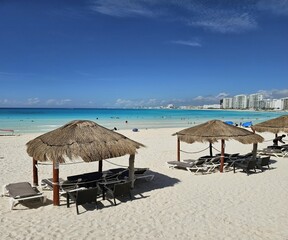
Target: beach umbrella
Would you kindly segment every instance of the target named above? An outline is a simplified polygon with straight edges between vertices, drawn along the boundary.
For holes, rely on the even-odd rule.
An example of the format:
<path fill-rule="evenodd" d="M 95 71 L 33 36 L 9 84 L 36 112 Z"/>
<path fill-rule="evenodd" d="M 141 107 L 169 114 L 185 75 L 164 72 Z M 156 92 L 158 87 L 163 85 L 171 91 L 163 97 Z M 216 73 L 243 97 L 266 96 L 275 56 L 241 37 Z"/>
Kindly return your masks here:
<path fill-rule="evenodd" d="M 252 124 L 253 126 L 252 121 L 250 121 L 242 123 L 243 128 L 244 127 L 248 127 L 247 128 L 252 126 Z"/>
<path fill-rule="evenodd" d="M 273 133 L 277 135 L 280 132 L 287 132 L 288 134 L 288 115 L 282 115 L 282 116 L 265 121 L 254 125 L 252 128 L 254 131 L 261 132 L 268 132 Z"/>
<path fill-rule="evenodd" d="M 230 125 L 234 125 L 234 122 L 232 121 L 225 121 L 225 123 Z"/>
<path fill-rule="evenodd" d="M 61 127 L 37 137 L 27 143 L 27 152 L 33 159 L 33 183 L 38 185 L 38 177 L 36 165 L 38 161 L 42 162 L 49 161 L 53 161 L 53 201 L 54 205 L 59 205 L 59 163 L 63 163 L 68 159 L 72 160 L 82 158 L 84 162 L 101 161 L 105 159 L 114 158 L 130 154 L 129 162 L 130 176 L 129 176 L 133 184 L 134 174 L 134 163 L 135 155 L 140 147 L 144 147 L 144 145 L 128 138 L 120 134 L 99 125 L 92 121 L 84 120 L 74 120 Z M 99 171 L 102 171 L 102 165 L 99 164 Z"/>
<path fill-rule="evenodd" d="M 182 141 L 190 144 L 196 142 L 205 142 L 214 143 L 221 139 L 221 160 L 220 171 L 223 172 L 224 160 L 224 150 L 225 140 L 229 140 L 231 139 L 236 140 L 244 144 L 256 144 L 259 142 L 263 142 L 264 138 L 259 135 L 245 129 L 224 123 L 223 121 L 217 120 L 212 120 L 202 124 L 182 130 L 172 135 L 177 135 L 178 145 L 178 151 L 177 155 L 178 157 L 178 161 L 180 161 L 180 141 Z M 256 155 L 256 149 L 257 145 L 253 148 L 254 152 L 254 155 Z"/>

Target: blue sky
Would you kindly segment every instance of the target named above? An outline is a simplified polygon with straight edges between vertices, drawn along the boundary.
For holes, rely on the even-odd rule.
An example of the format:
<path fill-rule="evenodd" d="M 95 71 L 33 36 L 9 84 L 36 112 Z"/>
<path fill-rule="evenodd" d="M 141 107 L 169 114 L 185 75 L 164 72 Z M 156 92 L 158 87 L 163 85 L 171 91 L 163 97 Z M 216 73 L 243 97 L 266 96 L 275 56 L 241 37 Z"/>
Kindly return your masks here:
<path fill-rule="evenodd" d="M 1 31 L 0 44 L 0 107 L 120 107 L 157 106 L 172 103 L 176 105 L 197 105 L 219 103 L 219 99 L 240 94 L 248 94 L 261 92 L 268 98 L 288 97 L 288 0 L 141 0 L 29 0 L 0 0 L 0 27 Z"/>

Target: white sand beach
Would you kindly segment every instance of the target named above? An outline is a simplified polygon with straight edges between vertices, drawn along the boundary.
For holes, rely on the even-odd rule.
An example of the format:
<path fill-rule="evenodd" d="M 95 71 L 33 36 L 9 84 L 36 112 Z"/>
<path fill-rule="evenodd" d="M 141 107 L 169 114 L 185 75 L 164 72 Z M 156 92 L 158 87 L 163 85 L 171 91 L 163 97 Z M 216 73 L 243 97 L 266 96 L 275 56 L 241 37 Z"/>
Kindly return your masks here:
<path fill-rule="evenodd" d="M 231 171 L 208 174 L 196 174 L 183 170 L 169 169 L 166 162 L 176 159 L 176 137 L 171 135 L 180 129 L 151 129 L 134 132 L 130 130 L 123 130 L 118 132 L 147 146 L 138 150 L 135 160 L 135 167 L 148 167 L 155 176 L 152 182 L 141 181 L 137 182 L 133 191 L 134 199 L 130 201 L 124 201 L 115 206 L 108 200 L 99 200 L 99 210 L 79 208 L 81 214 L 77 215 L 74 203 L 67 209 L 65 197 L 60 199 L 61 206 L 52 206 L 52 191 L 44 191 L 48 199 L 45 204 L 34 202 L 30 205 L 17 204 L 12 212 L 9 208 L 9 197 L 0 197 L 0 225 L 1 239 L 148 239 L 175 239 L 179 240 L 194 239 L 246 239 L 261 240 L 266 239 L 281 240 L 288 239 L 288 158 L 280 158 L 272 157 L 271 170 L 262 171 L 248 175 L 238 170 L 235 174 Z M 18 136 L 0 136 L 0 182 L 1 186 L 8 183 L 28 181 L 32 184 L 32 160 L 26 152 L 26 143 L 41 134 L 27 134 Z M 60 166 L 60 177 L 65 178 L 70 175 L 98 170 L 98 162 Z M 207 148 L 206 152 L 197 152 L 209 145 L 200 143 L 190 144 L 181 143 L 181 148 L 186 151 L 199 153 L 191 154 L 181 154 L 181 159 L 195 158 L 209 153 Z M 244 145 L 235 141 L 226 141 L 226 152 L 231 153 L 238 152 L 243 154 L 252 150 L 252 145 Z M 103 162 L 103 169 L 119 167 L 108 162 L 127 166 L 129 155 L 120 158 L 112 159 Z M 52 177 L 52 166 L 39 166 L 39 179 Z M 266 140 L 273 139 L 273 134 L 261 134 Z M 272 144 L 266 141 L 258 145 L 260 149 Z M 220 149 L 220 143 L 215 143 L 215 148 Z"/>

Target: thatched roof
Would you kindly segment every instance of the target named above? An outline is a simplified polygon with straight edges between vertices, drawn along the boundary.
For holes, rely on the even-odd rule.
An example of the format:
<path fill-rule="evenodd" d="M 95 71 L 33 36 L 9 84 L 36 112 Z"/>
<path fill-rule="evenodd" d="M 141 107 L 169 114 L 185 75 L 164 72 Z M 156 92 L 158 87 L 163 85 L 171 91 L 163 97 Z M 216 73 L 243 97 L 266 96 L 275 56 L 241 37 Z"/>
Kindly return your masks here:
<path fill-rule="evenodd" d="M 55 160 L 61 163 L 65 161 L 65 156 L 72 160 L 75 158 L 81 158 L 86 162 L 96 161 L 123 156 L 127 154 L 131 155 L 137 153 L 136 149 L 145 146 L 142 144 L 134 141 L 120 134 L 99 125 L 92 121 L 82 120 L 77 120 L 70 122 L 63 126 L 50 132 L 44 134 L 27 143 L 27 153 L 36 160 L 41 161 L 51 161 Z"/>
<path fill-rule="evenodd" d="M 276 134 L 280 132 L 287 132 L 288 134 L 288 115 L 285 115 L 272 119 L 256 124 L 252 127 L 255 131 L 260 132 L 270 132 Z"/>
<path fill-rule="evenodd" d="M 231 125 L 225 123 L 219 120 L 212 120 L 205 123 L 189 128 L 185 129 L 174 134 L 178 136 L 179 140 L 187 143 L 202 142 L 208 142 L 212 143 L 216 142 L 221 139 L 226 140 L 234 139 L 244 144 L 249 144 L 261 142 L 265 141 L 261 136 L 245 129 L 241 128 Z"/>

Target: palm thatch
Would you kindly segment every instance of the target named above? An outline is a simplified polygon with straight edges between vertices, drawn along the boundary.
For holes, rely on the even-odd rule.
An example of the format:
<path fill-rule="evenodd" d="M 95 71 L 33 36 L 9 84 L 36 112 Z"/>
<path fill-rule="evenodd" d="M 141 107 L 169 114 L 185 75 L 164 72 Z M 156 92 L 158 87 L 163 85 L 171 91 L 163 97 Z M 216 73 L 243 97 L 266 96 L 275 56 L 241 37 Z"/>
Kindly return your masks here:
<path fill-rule="evenodd" d="M 239 128 L 235 126 L 225 123 L 219 120 L 212 120 L 205 123 L 189 128 L 183 130 L 172 135 L 177 135 L 178 139 L 178 161 L 180 161 L 180 140 L 187 143 L 202 142 L 207 142 L 214 143 L 221 139 L 221 153 L 220 168 L 220 172 L 223 172 L 224 164 L 224 144 L 225 140 L 233 139 L 238 141 L 244 144 L 251 144 L 251 143 L 255 144 L 259 142 L 263 142 L 265 140 L 260 135 L 256 134 L 245 129 Z M 256 147 L 255 145 L 254 156 L 256 156 Z"/>
<path fill-rule="evenodd" d="M 187 143 L 202 142 L 208 142 L 213 143 L 219 140 L 228 140 L 233 139 L 238 141 L 244 144 L 249 144 L 261 142 L 265 141 L 261 136 L 245 129 L 241 128 L 231 125 L 225 123 L 219 120 L 212 120 L 205 123 L 189 128 L 185 129 L 174 134 L 178 136 L 179 140 Z"/>
<path fill-rule="evenodd" d="M 270 132 L 276 134 L 277 134 L 280 132 L 288 132 L 288 115 L 285 115 L 272 119 L 259 123 L 253 126 L 252 129 L 253 129 L 258 132 Z"/>
<path fill-rule="evenodd" d="M 127 154 L 132 155 L 137 153 L 137 149 L 145 146 L 142 144 L 134 141 L 122 135 L 99 125 L 92 121 L 84 120 L 76 120 L 70 122 L 63 126 L 50 132 L 44 134 L 32 140 L 27 143 L 27 152 L 30 156 L 39 161 L 56 161 L 60 163 L 65 162 L 65 157 L 66 157 L 72 160 L 81 157 L 85 162 L 98 161 L 105 159 L 123 156 Z"/>

